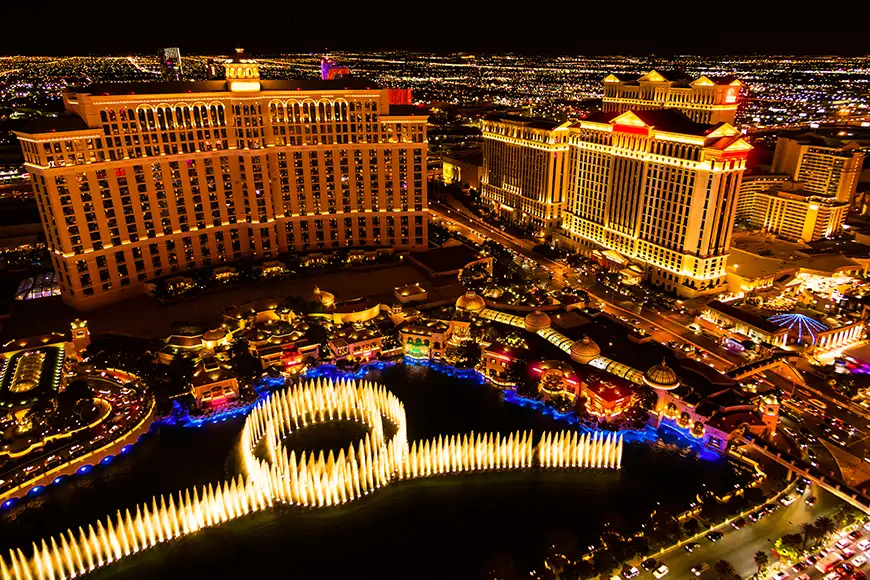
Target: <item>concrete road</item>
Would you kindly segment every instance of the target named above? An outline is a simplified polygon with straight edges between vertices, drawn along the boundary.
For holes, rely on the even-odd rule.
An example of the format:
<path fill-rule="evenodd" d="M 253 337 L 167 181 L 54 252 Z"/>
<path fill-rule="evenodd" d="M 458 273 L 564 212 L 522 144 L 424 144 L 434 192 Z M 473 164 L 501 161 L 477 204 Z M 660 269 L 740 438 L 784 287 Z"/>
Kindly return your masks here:
<path fill-rule="evenodd" d="M 722 539 L 714 543 L 705 538 L 697 541 L 702 545 L 691 553 L 682 548 L 678 548 L 657 559 L 669 567 L 668 579 L 683 580 L 695 578 L 690 569 L 706 562 L 710 569 L 700 575 L 700 580 L 716 580 L 717 576 L 714 569 L 715 563 L 720 560 L 727 560 L 733 565 L 741 578 L 751 578 L 757 571 L 753 556 L 760 551 L 766 552 L 772 562 L 775 558 L 771 552 L 774 542 L 784 534 L 799 532 L 800 523 L 812 521 L 819 517 L 832 513 L 841 502 L 837 498 L 815 486 L 811 486 L 800 498 L 790 505 L 783 507 L 756 523 L 749 523 L 738 531 L 729 526 L 720 530 L 725 534 Z M 818 499 L 818 503 L 812 508 L 804 500 L 814 494 Z M 651 572 L 642 571 L 640 579 L 653 578 Z M 797 576 L 793 571 L 788 570 L 792 577 Z"/>

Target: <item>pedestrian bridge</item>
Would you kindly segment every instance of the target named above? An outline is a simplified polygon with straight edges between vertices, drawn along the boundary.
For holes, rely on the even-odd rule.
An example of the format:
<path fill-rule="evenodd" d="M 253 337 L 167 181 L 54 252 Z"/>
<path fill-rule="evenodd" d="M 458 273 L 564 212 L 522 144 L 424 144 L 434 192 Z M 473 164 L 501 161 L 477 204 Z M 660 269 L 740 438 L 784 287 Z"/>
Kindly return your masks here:
<path fill-rule="evenodd" d="M 741 441 L 768 458 L 778 463 L 798 475 L 805 478 L 834 495 L 870 515 L 870 498 L 838 478 L 826 475 L 806 462 L 793 456 L 765 440 L 745 433 L 741 438 Z"/>
<path fill-rule="evenodd" d="M 735 380 L 739 380 L 765 371 L 777 367 L 785 367 L 784 370 L 791 376 L 791 380 L 803 385 L 805 384 L 801 375 L 788 361 L 788 359 L 801 357 L 801 354 L 793 351 L 778 351 L 772 355 L 763 359 L 757 360 L 730 370 L 724 373 L 729 377 Z"/>

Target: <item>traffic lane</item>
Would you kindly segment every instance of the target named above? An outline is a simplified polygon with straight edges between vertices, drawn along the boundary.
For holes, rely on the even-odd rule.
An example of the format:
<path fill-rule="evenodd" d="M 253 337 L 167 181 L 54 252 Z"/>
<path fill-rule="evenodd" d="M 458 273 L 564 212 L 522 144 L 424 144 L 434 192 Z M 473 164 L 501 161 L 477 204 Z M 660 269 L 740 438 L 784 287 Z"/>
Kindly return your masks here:
<path fill-rule="evenodd" d="M 703 580 L 716 580 L 715 563 L 720 560 L 727 560 L 734 566 L 741 578 L 749 577 L 757 572 L 754 559 L 755 552 L 762 551 L 767 553 L 772 561 L 773 557 L 770 552 L 776 539 L 788 533 L 797 533 L 801 523 L 812 521 L 819 517 L 832 513 L 841 502 L 834 496 L 812 485 L 805 494 L 789 506 L 783 507 L 754 524 L 750 523 L 740 530 L 735 530 L 731 527 L 722 528 L 725 537 L 714 543 L 705 538 L 697 541 L 702 545 L 691 554 L 681 547 L 658 559 L 670 568 L 668 578 L 681 579 L 696 578 L 690 569 L 704 563 L 710 568 L 699 577 Z M 815 507 L 810 507 L 804 501 L 813 492 L 819 500 Z"/>
<path fill-rule="evenodd" d="M 578 285 L 600 300 L 615 308 L 631 314 L 640 314 L 654 325 L 689 343 L 695 344 L 710 354 L 718 357 L 726 363 L 747 362 L 740 359 L 732 360 L 735 355 L 724 349 L 711 350 L 712 344 L 706 348 L 696 343 L 694 337 L 683 335 L 693 334 L 691 330 L 659 314 L 653 310 L 620 297 L 618 293 L 597 283 L 590 283 Z M 464 213 L 446 214 L 431 206 L 429 210 L 443 217 L 454 218 L 470 227 L 481 227 L 495 240 L 525 257 L 544 266 L 553 272 L 555 284 L 571 283 L 572 268 L 535 253 L 520 240 L 477 218 L 470 218 Z M 619 302 L 627 302 L 626 306 L 621 306 Z M 579 282 L 579 278 L 575 276 L 574 280 Z"/>

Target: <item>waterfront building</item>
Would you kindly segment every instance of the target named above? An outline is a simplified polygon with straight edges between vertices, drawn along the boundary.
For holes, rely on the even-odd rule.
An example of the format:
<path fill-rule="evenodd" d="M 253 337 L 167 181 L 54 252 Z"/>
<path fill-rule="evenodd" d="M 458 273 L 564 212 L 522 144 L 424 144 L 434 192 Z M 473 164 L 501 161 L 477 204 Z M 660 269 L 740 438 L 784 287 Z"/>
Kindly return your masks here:
<path fill-rule="evenodd" d="M 630 383 L 624 379 L 608 373 L 598 372 L 589 369 L 581 381 L 581 394 L 585 401 L 584 405 L 587 412 L 603 421 L 613 420 L 629 409 L 634 404 L 635 396 L 634 390 Z"/>
<path fill-rule="evenodd" d="M 387 90 L 361 79 L 285 81 L 260 79 L 257 63 L 240 52 L 224 62 L 226 80 L 175 83 L 97 84 L 63 93 L 66 116 L 40 120 L 18 134 L 64 301 L 78 309 L 94 308 L 145 291 L 145 281 L 205 266 L 218 266 L 245 258 L 274 259 L 283 252 L 327 251 L 354 246 L 423 250 L 427 241 L 426 118 L 415 109 L 390 106 Z"/>
<path fill-rule="evenodd" d="M 452 325 L 439 320 L 417 320 L 411 323 L 403 324 L 399 329 L 399 335 L 404 355 L 418 359 L 441 360 L 451 336 Z"/>
<path fill-rule="evenodd" d="M 835 236 L 841 231 L 848 215 L 849 207 L 848 202 L 838 201 L 836 197 L 816 194 L 806 189 L 796 187 L 794 183 L 755 193 L 750 222 L 752 226 L 773 234 L 785 240 L 809 242 Z"/>
<path fill-rule="evenodd" d="M 486 115 L 481 122 L 483 159 L 480 184 L 482 200 L 498 215 L 509 222 L 540 231 L 558 227 L 564 202 L 564 185 L 568 147 L 566 141 L 568 124 L 541 119 L 511 115 Z"/>
<path fill-rule="evenodd" d="M 745 173 L 742 180 L 739 190 L 735 214 L 735 220 L 751 221 L 755 209 L 755 205 L 758 194 L 765 192 L 770 189 L 784 187 L 790 180 L 790 176 L 786 174 L 775 174 L 761 173 L 755 174 Z"/>
<path fill-rule="evenodd" d="M 722 122 L 734 124 L 742 82 L 734 77 L 728 76 L 719 78 L 704 76 L 693 78 L 680 71 L 661 71 L 652 70 L 637 77 L 611 74 L 604 78 L 604 93 L 602 99 L 602 111 L 607 112 L 619 112 L 669 108 L 679 110 L 696 122 L 707 124 L 716 124 Z"/>
<path fill-rule="evenodd" d="M 194 397 L 198 408 L 214 408 L 223 406 L 237 399 L 239 395 L 239 388 L 237 378 L 228 365 L 215 358 L 209 357 L 199 361 L 194 368 L 191 380 L 191 393 Z"/>
<path fill-rule="evenodd" d="M 497 342 L 494 342 L 482 350 L 483 373 L 488 380 L 497 386 L 502 387 L 510 387 L 515 385 L 518 378 L 515 374 L 513 366 L 523 361 L 523 353 L 517 348 L 507 346 Z"/>
<path fill-rule="evenodd" d="M 678 111 L 671 109 L 598 113 L 572 124 L 565 141 L 569 148 L 567 200 L 562 222 L 562 238 L 586 255 L 607 258 L 623 270 L 630 261 L 640 265 L 650 281 L 688 297 L 719 292 L 725 287 L 725 265 L 730 245 L 740 183 L 750 146 L 739 131 L 727 123 L 712 126 L 696 123 Z"/>
<path fill-rule="evenodd" d="M 343 360 L 364 362 L 375 359 L 380 354 L 384 337 L 376 329 L 364 327 L 360 325 L 348 325 L 337 330 L 327 344 L 334 363 Z"/>
<path fill-rule="evenodd" d="M 837 201 L 849 204 L 853 202 L 861 172 L 864 156 L 858 143 L 851 141 L 844 142 L 838 141 L 832 142 L 821 135 L 809 134 L 793 137 L 778 137 L 772 167 L 773 172 L 791 175 L 792 180 L 800 182 L 804 189 L 815 194 L 831 197 Z"/>
<path fill-rule="evenodd" d="M 179 81 L 183 80 L 182 58 L 178 47 L 169 47 L 160 49 L 158 56 L 160 67 L 161 78 L 165 81 Z"/>

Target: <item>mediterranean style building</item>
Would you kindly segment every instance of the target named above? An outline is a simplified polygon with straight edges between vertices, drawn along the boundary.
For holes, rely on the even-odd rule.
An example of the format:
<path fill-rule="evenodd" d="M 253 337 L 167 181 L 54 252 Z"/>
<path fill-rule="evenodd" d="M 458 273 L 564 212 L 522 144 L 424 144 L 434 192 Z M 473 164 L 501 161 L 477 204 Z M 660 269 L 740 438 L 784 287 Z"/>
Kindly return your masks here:
<path fill-rule="evenodd" d="M 607 112 L 619 112 L 669 108 L 677 109 L 696 122 L 708 124 L 715 124 L 721 122 L 734 123 L 738 102 L 738 98 L 742 82 L 731 76 L 712 79 L 704 75 L 694 80 L 683 73 L 675 71 L 662 73 L 653 70 L 638 77 L 611 74 L 604 78 L 604 92 L 602 100 L 602 111 Z"/>
<path fill-rule="evenodd" d="M 558 123 L 532 118 L 490 115 L 482 122 L 484 162 L 481 181 L 482 200 L 494 211 L 514 222 L 555 229 L 560 239 L 584 254 L 595 256 L 615 267 L 627 268 L 632 263 L 642 267 L 650 281 L 688 297 L 718 292 L 726 287 L 725 265 L 731 239 L 741 180 L 750 146 L 740 132 L 723 118 L 733 118 L 741 82 L 731 79 L 717 84 L 704 77 L 686 86 L 666 81 L 655 70 L 638 81 L 642 87 L 651 82 L 657 91 L 641 91 L 636 99 L 625 99 L 607 87 L 614 82 L 629 89 L 634 84 L 605 78 L 605 110 L 578 121 Z M 623 110 L 642 97 L 647 100 L 635 110 Z M 692 118 L 718 119 L 700 123 Z"/>
<path fill-rule="evenodd" d="M 101 84 L 63 93 L 67 116 L 44 120 L 18 133 L 64 300 L 78 309 L 93 308 L 144 291 L 145 281 L 204 266 L 216 266 L 244 258 L 274 258 L 285 252 L 319 251 L 350 247 L 390 247 L 400 250 L 425 249 L 427 240 L 426 119 L 412 107 L 390 106 L 388 91 L 362 79 L 318 80 L 260 80 L 257 63 L 239 52 L 225 62 L 226 80 L 188 82 Z"/>

